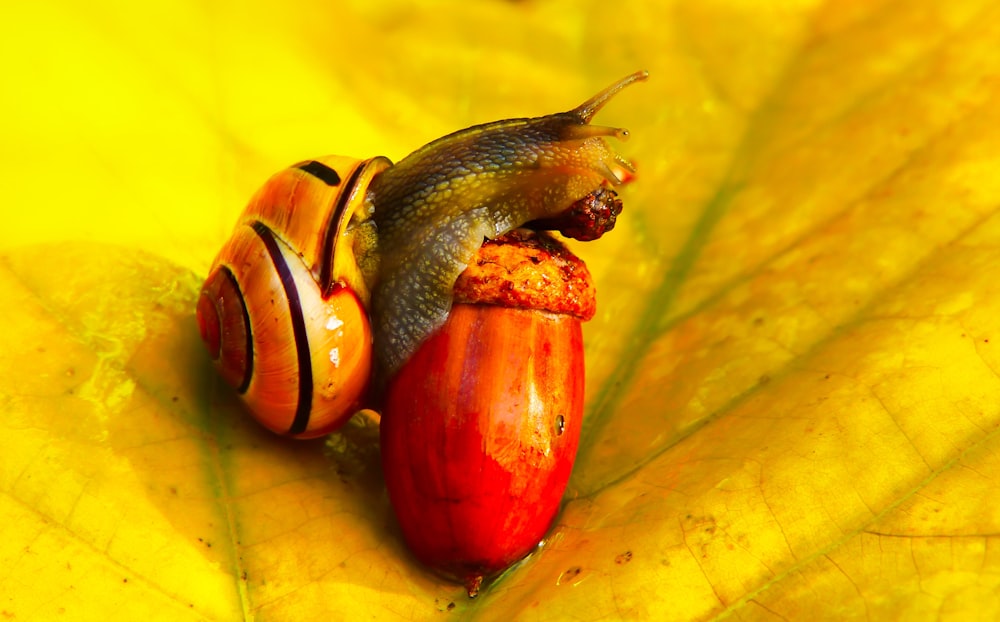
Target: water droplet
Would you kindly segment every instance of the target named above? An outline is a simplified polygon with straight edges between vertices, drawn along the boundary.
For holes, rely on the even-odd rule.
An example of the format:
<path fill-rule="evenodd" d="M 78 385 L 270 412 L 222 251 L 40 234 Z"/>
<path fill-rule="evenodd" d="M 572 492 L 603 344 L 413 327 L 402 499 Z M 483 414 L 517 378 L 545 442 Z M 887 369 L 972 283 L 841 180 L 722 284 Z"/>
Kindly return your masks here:
<path fill-rule="evenodd" d="M 556 429 L 557 435 L 562 435 L 565 429 L 565 420 L 562 414 L 556 417 Z"/>

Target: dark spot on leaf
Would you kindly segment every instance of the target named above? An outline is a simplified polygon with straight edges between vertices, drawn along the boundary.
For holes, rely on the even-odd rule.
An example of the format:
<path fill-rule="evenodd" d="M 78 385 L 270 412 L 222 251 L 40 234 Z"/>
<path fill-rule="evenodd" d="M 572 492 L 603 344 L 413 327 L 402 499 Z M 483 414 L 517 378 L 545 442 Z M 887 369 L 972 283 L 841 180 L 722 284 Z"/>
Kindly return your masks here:
<path fill-rule="evenodd" d="M 621 565 L 626 564 L 632 560 L 633 555 L 630 550 L 616 556 L 615 561 L 616 564 Z"/>
<path fill-rule="evenodd" d="M 452 611 L 456 606 L 456 602 L 452 601 L 445 602 L 445 599 L 441 598 L 435 598 L 434 604 L 438 611 Z"/>

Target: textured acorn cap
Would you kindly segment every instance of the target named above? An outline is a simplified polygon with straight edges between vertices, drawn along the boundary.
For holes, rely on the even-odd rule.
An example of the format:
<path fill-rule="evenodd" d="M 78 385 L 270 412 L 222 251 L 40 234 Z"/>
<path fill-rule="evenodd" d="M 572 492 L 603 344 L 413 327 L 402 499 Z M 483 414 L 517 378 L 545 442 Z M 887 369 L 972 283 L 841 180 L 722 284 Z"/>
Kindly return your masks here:
<path fill-rule="evenodd" d="M 533 309 L 555 313 L 572 315 L 584 321 L 591 319 L 596 311 L 596 293 L 592 277 L 583 261 L 571 253 L 563 244 L 547 234 L 525 229 L 518 229 L 493 240 L 487 240 L 471 263 L 459 277 L 454 287 L 454 303 L 493 305 L 510 308 Z"/>

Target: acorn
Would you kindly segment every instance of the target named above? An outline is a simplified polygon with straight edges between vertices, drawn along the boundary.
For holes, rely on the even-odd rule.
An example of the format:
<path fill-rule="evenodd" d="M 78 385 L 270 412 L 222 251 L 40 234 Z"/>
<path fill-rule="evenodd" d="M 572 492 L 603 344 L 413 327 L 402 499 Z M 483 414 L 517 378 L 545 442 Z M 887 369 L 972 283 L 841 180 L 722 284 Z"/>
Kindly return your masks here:
<path fill-rule="evenodd" d="M 575 460 L 583 416 L 585 374 L 581 322 L 591 319 L 596 307 L 593 281 L 584 263 L 548 234 L 519 229 L 485 243 L 454 286 L 454 302 L 445 324 L 427 339 L 388 384 L 380 435 L 383 468 L 389 495 L 408 547 L 421 562 L 448 578 L 463 583 L 474 597 L 484 579 L 499 573 L 534 549 L 552 525 Z"/>

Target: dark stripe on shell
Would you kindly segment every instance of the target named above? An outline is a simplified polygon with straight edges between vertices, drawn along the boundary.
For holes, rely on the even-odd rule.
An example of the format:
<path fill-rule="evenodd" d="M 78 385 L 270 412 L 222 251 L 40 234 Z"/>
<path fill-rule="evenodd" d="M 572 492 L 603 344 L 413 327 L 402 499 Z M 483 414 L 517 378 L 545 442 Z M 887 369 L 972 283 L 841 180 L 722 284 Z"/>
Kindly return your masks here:
<path fill-rule="evenodd" d="M 346 213 L 359 178 L 367 167 L 367 162 L 361 162 L 353 171 L 344 188 L 341 189 L 337 197 L 337 202 L 332 211 L 330 220 L 327 224 L 324 236 L 323 250 L 319 284 L 325 296 L 329 296 L 336 284 L 332 282 L 333 276 L 333 268 L 335 247 L 342 220 L 350 215 Z"/>
<path fill-rule="evenodd" d="M 313 394 L 313 383 L 311 357 L 304 317 L 299 296 L 292 272 L 285 260 L 277 241 L 270 229 L 262 223 L 256 222 L 252 227 L 264 243 L 282 283 L 289 306 L 289 314 L 292 325 L 299 371 L 299 388 L 296 412 L 288 433 L 294 435 L 300 434 L 306 430 L 310 418 Z"/>
<path fill-rule="evenodd" d="M 248 309 L 243 293 L 235 276 L 229 268 L 225 266 L 221 266 L 221 272 L 225 277 L 239 298 L 239 306 L 242 312 L 243 318 L 243 323 L 246 341 L 245 348 L 245 359 L 244 374 L 240 384 L 237 390 L 240 394 L 244 394 L 248 390 L 253 374 L 254 351 L 253 346 L 253 340 Z"/>
<path fill-rule="evenodd" d="M 341 183 L 341 179 L 339 175 L 335 170 L 320 162 L 314 160 L 297 166 L 297 168 L 319 179 L 329 186 L 337 186 Z"/>

